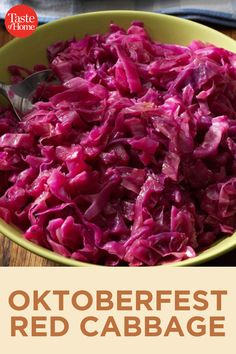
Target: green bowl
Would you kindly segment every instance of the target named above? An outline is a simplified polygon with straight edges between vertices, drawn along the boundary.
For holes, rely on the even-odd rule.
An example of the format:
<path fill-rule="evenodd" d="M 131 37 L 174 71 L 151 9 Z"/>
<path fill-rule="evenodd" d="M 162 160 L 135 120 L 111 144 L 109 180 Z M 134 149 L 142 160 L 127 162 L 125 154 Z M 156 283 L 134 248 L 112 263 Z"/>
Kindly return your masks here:
<path fill-rule="evenodd" d="M 46 54 L 46 50 L 47 46 L 57 41 L 69 39 L 74 36 L 80 38 L 86 34 L 103 33 L 107 31 L 110 22 L 114 22 L 124 27 L 128 27 L 131 21 L 136 20 L 140 20 L 144 22 L 145 26 L 152 38 L 161 42 L 187 45 L 193 40 L 200 40 L 214 44 L 232 51 L 236 52 L 236 42 L 223 34 L 205 26 L 189 21 L 170 16 L 145 12 L 127 11 L 107 11 L 103 12 L 89 13 L 65 18 L 41 26 L 29 37 L 22 39 L 15 39 L 0 49 L 0 81 L 9 82 L 9 76 L 7 70 L 8 65 L 15 64 L 30 68 L 35 64 L 40 63 L 47 63 Z M 22 237 L 22 233 L 13 226 L 8 225 L 0 219 L 0 232 L 16 243 L 28 250 L 38 255 L 67 266 L 91 266 L 89 264 L 66 258 L 32 243 L 26 240 Z M 236 247 L 236 232 L 233 235 L 220 240 L 208 249 L 194 258 L 171 264 L 175 266 L 190 266 L 199 264 L 208 261 L 225 253 Z"/>

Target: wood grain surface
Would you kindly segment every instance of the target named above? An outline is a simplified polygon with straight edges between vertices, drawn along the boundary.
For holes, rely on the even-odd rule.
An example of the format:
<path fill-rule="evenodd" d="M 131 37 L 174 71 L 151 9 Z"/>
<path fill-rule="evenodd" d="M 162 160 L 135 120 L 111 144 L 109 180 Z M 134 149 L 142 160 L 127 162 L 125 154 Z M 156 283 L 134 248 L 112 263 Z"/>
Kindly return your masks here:
<path fill-rule="evenodd" d="M 57 264 L 35 255 L 12 242 L 5 237 L 0 234 L 0 266 L 57 266 Z M 204 265 L 211 266 L 236 266 L 236 248 L 235 250 Z M 8 33 L 2 26 L 0 29 L 0 46 L 2 46 L 13 38 Z M 235 39 L 236 41 L 236 29 L 216 28 L 218 30 Z"/>

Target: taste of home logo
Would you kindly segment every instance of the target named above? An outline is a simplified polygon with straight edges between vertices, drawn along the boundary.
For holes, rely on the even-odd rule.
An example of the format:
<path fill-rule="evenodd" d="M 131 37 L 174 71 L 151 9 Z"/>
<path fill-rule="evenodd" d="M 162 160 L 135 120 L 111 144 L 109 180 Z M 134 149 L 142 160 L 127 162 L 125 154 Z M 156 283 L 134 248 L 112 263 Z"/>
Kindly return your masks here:
<path fill-rule="evenodd" d="M 30 36 L 36 29 L 38 24 L 38 20 L 36 12 L 31 7 L 24 5 L 17 5 L 13 7 L 7 12 L 7 13 L 5 17 L 5 26 L 8 32 L 15 37 L 25 38 L 26 37 Z"/>

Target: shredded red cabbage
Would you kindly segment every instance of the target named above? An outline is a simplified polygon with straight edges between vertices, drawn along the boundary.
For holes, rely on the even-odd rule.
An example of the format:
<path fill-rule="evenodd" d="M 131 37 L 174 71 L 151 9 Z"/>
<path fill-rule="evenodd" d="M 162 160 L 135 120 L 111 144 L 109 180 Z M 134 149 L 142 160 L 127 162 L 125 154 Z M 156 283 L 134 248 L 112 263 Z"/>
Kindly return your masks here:
<path fill-rule="evenodd" d="M 0 123 L 0 215 L 7 223 L 13 223 L 23 230 L 25 238 L 60 254 L 80 261 L 106 265 L 151 266 L 193 257 L 221 237 L 232 234 L 236 227 L 236 55 L 224 49 L 195 41 L 187 47 L 177 45 L 161 44 L 150 39 L 141 22 L 134 22 L 127 31 L 113 24 L 105 35 L 93 35 L 54 44 L 47 49 L 50 66 L 62 84 L 44 84 L 38 91 L 38 99 L 32 112 L 28 113 L 20 124 L 16 120 L 11 109 L 1 110 Z M 14 65 L 10 69 L 15 83 L 32 72 Z"/>

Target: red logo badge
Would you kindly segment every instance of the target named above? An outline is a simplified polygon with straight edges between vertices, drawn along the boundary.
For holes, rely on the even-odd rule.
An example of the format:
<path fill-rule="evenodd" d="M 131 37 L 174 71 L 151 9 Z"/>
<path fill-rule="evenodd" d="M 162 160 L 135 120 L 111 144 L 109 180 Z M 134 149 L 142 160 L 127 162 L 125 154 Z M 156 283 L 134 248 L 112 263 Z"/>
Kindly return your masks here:
<path fill-rule="evenodd" d="M 36 13 L 33 8 L 30 7 L 25 5 L 17 5 L 10 8 L 5 17 L 5 26 L 8 32 L 15 37 L 17 37 L 24 38 L 29 36 L 36 30 L 38 23 L 38 18 Z"/>

